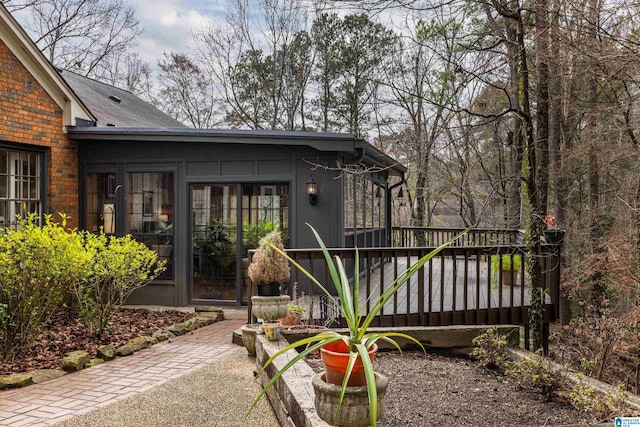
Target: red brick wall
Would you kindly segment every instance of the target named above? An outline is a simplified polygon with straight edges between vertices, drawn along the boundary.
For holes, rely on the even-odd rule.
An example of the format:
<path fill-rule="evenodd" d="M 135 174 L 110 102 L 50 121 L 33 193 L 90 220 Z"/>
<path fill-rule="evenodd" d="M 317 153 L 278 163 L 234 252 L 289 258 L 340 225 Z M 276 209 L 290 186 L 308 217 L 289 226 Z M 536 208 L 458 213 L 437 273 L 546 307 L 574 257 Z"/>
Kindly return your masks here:
<path fill-rule="evenodd" d="M 2 41 L 0 41 L 0 141 L 46 147 L 48 194 L 48 206 L 44 207 L 45 212 L 53 213 L 55 218 L 58 212 L 65 212 L 70 218 L 67 226 L 74 227 L 78 225 L 78 165 L 76 144 L 69 140 L 63 129 L 63 111 L 53 100 Z"/>

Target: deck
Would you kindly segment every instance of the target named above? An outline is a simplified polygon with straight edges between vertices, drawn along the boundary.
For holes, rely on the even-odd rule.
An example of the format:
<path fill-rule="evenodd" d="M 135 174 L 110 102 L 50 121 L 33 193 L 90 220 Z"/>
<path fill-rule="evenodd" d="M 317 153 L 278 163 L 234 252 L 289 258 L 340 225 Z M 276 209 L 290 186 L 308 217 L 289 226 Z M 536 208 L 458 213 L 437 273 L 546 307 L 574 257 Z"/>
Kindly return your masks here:
<path fill-rule="evenodd" d="M 373 326 L 433 326 L 471 324 L 509 324 L 524 325 L 527 330 L 533 287 L 544 288 L 544 305 L 543 322 L 548 323 L 558 318 L 560 273 L 560 245 L 542 244 L 538 258 L 544 272 L 540 283 L 532 283 L 524 268 L 527 262 L 526 249 L 518 237 L 517 231 L 490 231 L 474 230 L 443 250 L 426 264 L 390 299 L 374 322 Z M 367 295 L 374 299 L 411 265 L 438 245 L 450 239 L 458 230 L 436 230 L 418 229 L 421 234 L 418 239 L 414 233 L 416 229 L 402 228 L 391 243 L 415 244 L 417 240 L 430 246 L 410 247 L 358 248 L 360 306 L 364 314 L 370 309 L 371 301 Z M 293 269 L 291 282 L 299 282 L 301 289 L 307 289 L 306 298 L 313 301 L 313 321 L 320 324 L 335 320 L 334 324 L 345 326 L 344 319 L 339 318 L 337 308 L 325 299 L 319 297 L 318 292 L 299 271 Z M 327 284 L 328 269 L 320 249 L 294 249 L 286 251 L 321 282 Z M 330 249 L 331 256 L 338 256 L 343 260 L 347 272 L 355 272 L 355 249 Z"/>
<path fill-rule="evenodd" d="M 497 272 L 489 273 L 489 262 L 485 260 L 471 262 L 463 259 L 438 259 L 425 266 L 424 283 L 419 283 L 419 277 L 415 274 L 406 285 L 400 288 L 393 299 L 389 301 L 381 314 L 391 313 L 402 314 L 419 312 L 419 301 L 424 301 L 428 312 L 440 312 L 525 306 L 530 304 L 529 280 L 525 279 L 523 284 L 523 273 L 518 271 L 513 272 L 513 284 L 508 284 L 498 276 Z M 394 271 L 405 271 L 409 264 L 417 261 L 417 256 L 410 259 L 401 258 L 383 263 L 385 268 L 377 268 L 371 273 L 369 278 L 363 278 L 360 288 L 361 297 L 367 294 L 367 287 L 371 288 L 372 298 L 377 298 L 381 290 L 388 289 L 394 278 Z M 370 284 L 384 283 L 381 287 Z M 452 284 L 444 287 L 443 284 Z M 367 301 L 362 301 L 363 306 Z"/>

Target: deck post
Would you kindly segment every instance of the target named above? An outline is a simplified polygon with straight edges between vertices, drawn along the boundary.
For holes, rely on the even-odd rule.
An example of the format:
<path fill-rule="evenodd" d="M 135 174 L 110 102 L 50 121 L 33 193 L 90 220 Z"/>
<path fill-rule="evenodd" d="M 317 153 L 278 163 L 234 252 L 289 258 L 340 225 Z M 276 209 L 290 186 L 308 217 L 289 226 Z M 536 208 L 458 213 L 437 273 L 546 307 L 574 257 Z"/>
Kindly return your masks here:
<path fill-rule="evenodd" d="M 529 311 L 528 307 L 524 307 L 524 317 L 523 321 L 524 327 L 524 342 L 525 348 L 526 350 L 530 350 L 530 324 L 528 320 L 529 318 Z"/>

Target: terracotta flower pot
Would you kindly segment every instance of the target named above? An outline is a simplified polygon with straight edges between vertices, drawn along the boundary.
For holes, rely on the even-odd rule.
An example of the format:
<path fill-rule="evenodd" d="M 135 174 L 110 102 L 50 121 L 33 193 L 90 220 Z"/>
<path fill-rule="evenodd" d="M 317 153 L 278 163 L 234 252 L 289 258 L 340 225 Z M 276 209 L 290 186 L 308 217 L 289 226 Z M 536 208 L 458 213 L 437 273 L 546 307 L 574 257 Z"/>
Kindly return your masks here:
<path fill-rule="evenodd" d="M 331 384 L 341 385 L 345 375 L 350 355 L 347 345 L 342 341 L 338 341 L 322 347 L 320 353 L 325 367 L 326 381 Z M 348 387 L 357 386 L 362 386 L 366 385 L 366 380 L 361 359 L 359 355 L 354 365 L 351 375 L 347 384 Z M 370 348 L 368 353 L 371 361 L 373 361 L 375 353 L 377 352 L 378 346 L 374 343 Z"/>
<path fill-rule="evenodd" d="M 302 315 L 302 313 L 297 311 L 289 311 L 286 316 L 279 319 L 283 326 L 284 325 L 288 325 L 286 326 L 294 325 L 298 325 L 300 322 Z"/>

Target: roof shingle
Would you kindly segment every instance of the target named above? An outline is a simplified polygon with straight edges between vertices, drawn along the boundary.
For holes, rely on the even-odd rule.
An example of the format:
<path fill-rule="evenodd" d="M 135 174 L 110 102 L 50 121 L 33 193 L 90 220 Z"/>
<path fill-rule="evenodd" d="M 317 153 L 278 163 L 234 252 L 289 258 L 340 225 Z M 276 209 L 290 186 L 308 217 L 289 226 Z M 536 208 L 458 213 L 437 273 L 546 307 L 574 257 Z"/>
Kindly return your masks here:
<path fill-rule="evenodd" d="M 76 94 L 89 109 L 97 119 L 97 126 L 102 127 L 107 126 L 126 127 L 177 128 L 186 126 L 130 92 L 80 75 L 66 70 L 59 70 L 60 74 Z"/>

